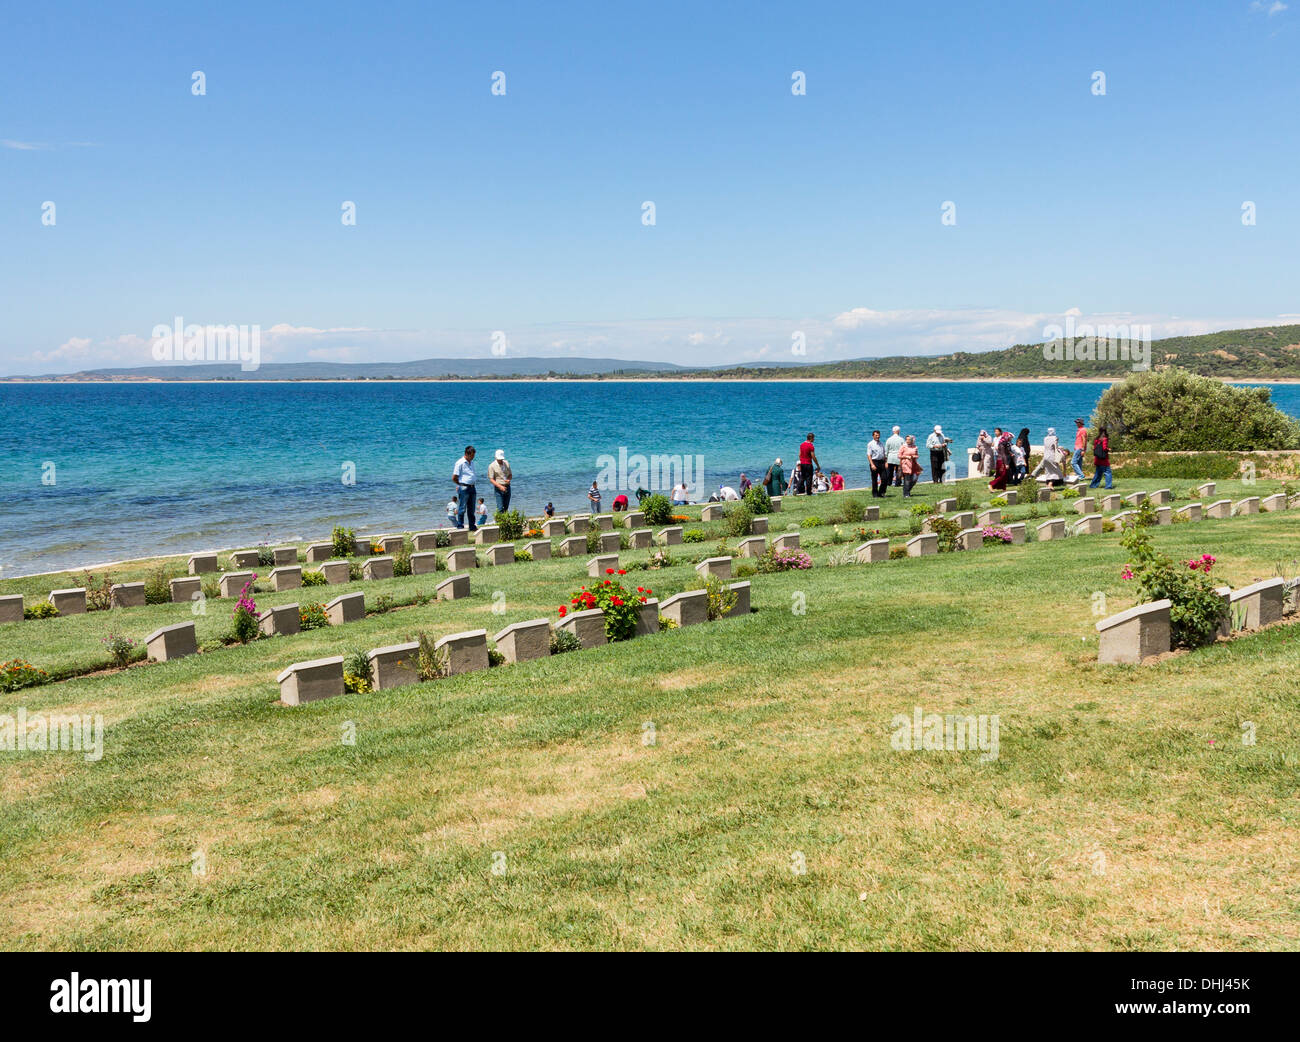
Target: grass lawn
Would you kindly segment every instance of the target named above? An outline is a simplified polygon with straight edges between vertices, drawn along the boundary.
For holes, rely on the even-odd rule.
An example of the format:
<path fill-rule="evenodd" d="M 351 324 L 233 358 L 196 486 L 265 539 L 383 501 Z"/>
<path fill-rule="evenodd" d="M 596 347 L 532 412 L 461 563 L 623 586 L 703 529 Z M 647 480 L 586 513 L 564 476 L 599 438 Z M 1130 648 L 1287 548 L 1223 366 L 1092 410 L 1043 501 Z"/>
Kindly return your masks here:
<path fill-rule="evenodd" d="M 930 948 L 1293 949 L 1300 941 L 1300 804 L 1300 645 L 1293 622 L 1144 667 L 1098 667 L 1094 596 L 1105 593 L 1107 614 L 1136 603 L 1118 533 L 867 565 L 829 565 L 860 542 L 853 523 L 799 528 L 814 569 L 752 576 L 754 614 L 516 666 L 290 709 L 277 705 L 276 674 L 290 663 L 346 651 L 549 615 L 585 580 L 585 557 L 475 569 L 468 601 L 413 603 L 345 626 L 220 648 L 233 601 L 209 601 L 205 616 L 171 604 L 0 626 L 0 660 L 21 657 L 55 674 L 83 673 L 107 664 L 99 639 L 111 630 L 140 638 L 162 625 L 195 618 L 205 654 L 0 694 L 0 712 L 103 714 L 106 754 L 94 764 L 71 752 L 0 753 L 0 881 L 7 898 L 4 947 L 93 949 L 394 948 Z M 1300 557 L 1300 511 L 1155 528 L 1156 545 L 1176 557 L 1214 553 L 1218 579 L 1235 587 L 1275 575 L 1276 563 Z M 1000 716 L 1000 753 L 894 751 L 892 719 L 923 711 Z M 352 589 L 409 603 L 447 576 L 443 573 L 258 595 L 258 605 L 330 599 Z M 715 552 L 724 523 L 688 523 L 707 540 L 672 548 L 673 566 L 627 575 L 663 597 L 691 585 L 694 561 Z M 829 521 L 850 493 L 786 500 L 768 536 L 813 516 Z M 0 581 L 0 594 L 23 593 L 30 604 L 80 579 L 70 574 Z M 896 492 L 873 523 L 900 546 L 914 523 Z M 1003 508 L 1007 521 L 1074 515 L 1070 502 Z M 1220 481 L 1216 499 L 1270 494 L 1278 483 Z M 1117 484 L 1116 493 L 1170 487 L 1185 500 L 1196 481 L 1153 479 Z M 113 568 L 115 581 L 143 578 L 157 561 Z M 647 551 L 623 551 L 623 562 L 646 561 Z M 918 502 L 941 498 L 922 484 Z"/>

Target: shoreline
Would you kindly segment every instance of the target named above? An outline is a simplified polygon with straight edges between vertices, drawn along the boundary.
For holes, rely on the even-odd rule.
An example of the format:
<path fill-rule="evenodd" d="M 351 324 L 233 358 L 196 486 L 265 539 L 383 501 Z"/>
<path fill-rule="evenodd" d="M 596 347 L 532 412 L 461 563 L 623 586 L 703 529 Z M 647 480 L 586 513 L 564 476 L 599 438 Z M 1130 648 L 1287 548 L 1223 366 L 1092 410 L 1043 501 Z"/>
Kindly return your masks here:
<path fill-rule="evenodd" d="M 241 380 L 203 379 L 186 380 L 138 379 L 73 380 L 69 379 L 0 378 L 0 386 L 82 386 L 287 385 L 310 384 L 355 385 L 446 384 L 663 383 L 667 384 L 808 383 L 854 384 L 861 383 L 967 384 L 998 383 L 1031 384 L 1114 383 L 1125 380 L 1127 376 L 1044 376 L 942 377 L 898 376 L 852 377 L 729 378 L 632 376 L 554 377 L 525 376 L 508 378 L 497 377 L 421 378 L 396 377 L 389 379 L 341 378 L 249 379 Z M 1208 377 L 1224 383 L 1288 386 L 1300 384 L 1300 378 L 1216 377 Z"/>

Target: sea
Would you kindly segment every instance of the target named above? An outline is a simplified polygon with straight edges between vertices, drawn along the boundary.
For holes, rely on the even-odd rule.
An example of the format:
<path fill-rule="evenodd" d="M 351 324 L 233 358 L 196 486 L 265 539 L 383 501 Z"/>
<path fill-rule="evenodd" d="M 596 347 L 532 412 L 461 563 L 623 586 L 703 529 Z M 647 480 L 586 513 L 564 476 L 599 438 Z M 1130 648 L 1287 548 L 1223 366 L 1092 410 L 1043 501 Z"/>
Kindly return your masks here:
<path fill-rule="evenodd" d="M 478 494 L 493 503 L 485 472 L 496 448 L 503 449 L 513 469 L 513 506 L 535 516 L 550 501 L 560 514 L 585 507 L 592 480 L 602 480 L 606 511 L 620 487 L 633 499 L 636 485 L 671 487 L 674 466 L 691 468 L 689 482 L 703 497 L 746 473 L 756 483 L 777 456 L 789 471 L 805 433 L 813 430 L 821 467 L 841 471 L 849 488 L 869 484 L 865 450 L 873 428 L 916 434 L 919 445 L 938 423 L 952 438 L 961 477 L 979 429 L 1028 427 L 1036 444 L 1051 425 L 1069 445 L 1075 416 L 1086 420 L 1107 384 L 1096 382 L 670 381 L 269 382 L 0 384 L 0 578 L 81 567 L 134 558 L 327 537 L 337 523 L 367 534 L 424 530 L 445 524 L 453 466 L 468 443 L 478 448 Z M 1292 415 L 1300 415 L 1300 385 L 1272 385 L 1274 402 Z"/>

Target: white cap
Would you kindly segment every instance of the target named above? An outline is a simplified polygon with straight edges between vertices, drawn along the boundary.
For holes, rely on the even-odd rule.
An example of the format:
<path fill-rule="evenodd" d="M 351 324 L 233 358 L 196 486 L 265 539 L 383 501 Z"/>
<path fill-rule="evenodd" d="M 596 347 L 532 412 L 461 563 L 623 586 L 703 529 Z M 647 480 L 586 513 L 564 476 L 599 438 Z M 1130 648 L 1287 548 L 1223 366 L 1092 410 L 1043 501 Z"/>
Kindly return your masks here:
<path fill-rule="evenodd" d="M 505 455 L 502 449 L 498 448 L 495 452 L 495 460 L 505 460 Z"/>

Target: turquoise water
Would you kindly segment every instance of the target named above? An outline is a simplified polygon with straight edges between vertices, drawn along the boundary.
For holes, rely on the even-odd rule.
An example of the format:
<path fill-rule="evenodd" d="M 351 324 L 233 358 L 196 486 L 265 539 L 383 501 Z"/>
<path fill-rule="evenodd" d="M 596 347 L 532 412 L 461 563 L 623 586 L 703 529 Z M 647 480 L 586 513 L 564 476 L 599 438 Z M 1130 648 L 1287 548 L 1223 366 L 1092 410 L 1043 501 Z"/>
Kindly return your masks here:
<path fill-rule="evenodd" d="M 1094 383 L 910 382 L 540 382 L 133 385 L 0 385 L 0 575 L 27 574 L 147 555 L 326 536 L 337 522 L 371 534 L 436 527 L 444 522 L 452 466 L 468 442 L 479 447 L 479 493 L 492 504 L 485 468 L 494 448 L 505 448 L 514 472 L 514 506 L 535 514 L 551 499 L 560 512 L 584 506 L 602 454 L 676 455 L 701 458 L 705 491 L 736 481 L 742 469 L 756 482 L 777 454 L 791 465 L 805 430 L 813 430 L 824 470 L 840 469 L 850 487 L 868 484 L 864 450 L 873 427 L 917 434 L 919 444 L 937 422 L 961 449 L 971 445 L 980 427 L 1029 428 L 1036 443 L 1050 424 L 1068 438 L 1074 416 L 1086 417 L 1106 385 Z M 1277 405 L 1300 416 L 1300 385 L 1274 387 Z M 355 484 L 342 482 L 344 463 L 355 464 Z"/>

